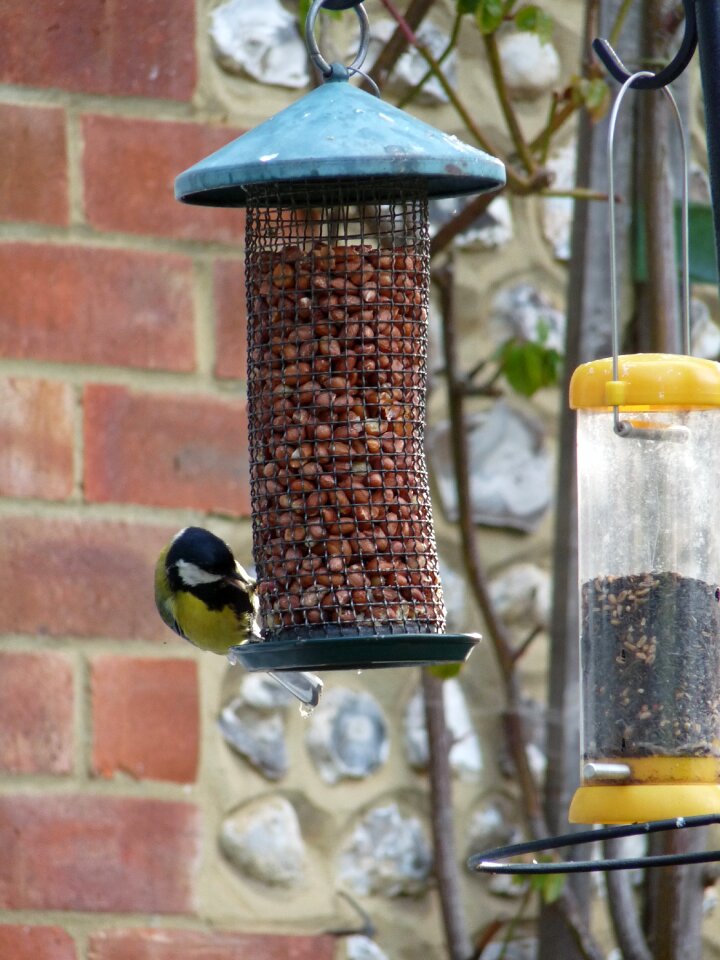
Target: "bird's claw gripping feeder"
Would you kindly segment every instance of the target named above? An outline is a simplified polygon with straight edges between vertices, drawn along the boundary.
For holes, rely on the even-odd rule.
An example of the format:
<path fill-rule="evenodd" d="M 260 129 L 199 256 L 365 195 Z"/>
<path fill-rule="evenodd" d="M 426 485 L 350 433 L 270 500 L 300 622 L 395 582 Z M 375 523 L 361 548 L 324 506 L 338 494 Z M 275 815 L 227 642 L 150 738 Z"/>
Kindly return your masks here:
<path fill-rule="evenodd" d="M 427 202 L 429 197 L 450 197 L 498 189 L 506 180 L 502 163 L 346 82 L 360 67 L 368 44 L 368 18 L 359 0 L 313 0 L 305 32 L 311 56 L 325 82 L 297 102 L 177 177 L 176 197 L 191 204 L 246 207 L 246 286 L 248 310 L 248 400 L 254 557 L 258 578 L 263 641 L 233 648 L 238 660 L 249 670 L 347 669 L 464 661 L 479 637 L 446 634 L 424 449 L 429 252 Z M 360 52 L 349 68 L 323 60 L 312 33 L 320 8 L 354 9 L 360 23 Z"/>
<path fill-rule="evenodd" d="M 569 811 L 570 822 L 619 825 L 517 844 L 472 856 L 468 865 L 479 872 L 525 874 L 628 869 L 720 860 L 720 850 L 636 858 L 558 862 L 500 862 L 509 858 L 617 837 L 677 830 L 720 822 L 720 498 L 717 487 L 720 470 L 720 363 L 689 356 L 688 180 L 684 137 L 678 109 L 668 87 L 661 86 L 678 120 L 683 155 L 682 254 L 683 355 L 647 354 L 618 356 L 619 336 L 615 240 L 613 142 L 618 108 L 629 87 L 654 75 L 643 70 L 628 77 L 615 100 L 609 123 L 608 149 L 613 357 L 583 364 L 575 370 L 570 383 L 570 406 L 577 410 L 577 440 L 582 722 L 582 777 Z"/>

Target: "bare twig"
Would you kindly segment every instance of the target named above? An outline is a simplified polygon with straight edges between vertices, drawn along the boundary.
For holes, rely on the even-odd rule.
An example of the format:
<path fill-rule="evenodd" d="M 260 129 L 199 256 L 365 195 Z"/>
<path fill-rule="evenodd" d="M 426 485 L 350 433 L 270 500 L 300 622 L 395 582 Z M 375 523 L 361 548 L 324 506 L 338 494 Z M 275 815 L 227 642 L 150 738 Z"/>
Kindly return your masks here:
<path fill-rule="evenodd" d="M 438 66 L 441 66 L 452 51 L 456 47 L 463 15 L 461 13 L 457 13 L 445 48 L 437 59 Z M 422 89 L 423 87 L 433 75 L 432 69 L 428 69 L 421 78 L 396 105 L 400 108 L 406 107 Z"/>
<path fill-rule="evenodd" d="M 607 193 L 583 188 L 574 188 L 570 189 L 546 189 L 540 192 L 540 196 L 545 197 L 567 198 L 571 199 L 593 201 L 607 202 L 608 198 Z M 616 202 L 621 203 L 623 198 L 616 196 Z"/>
<path fill-rule="evenodd" d="M 443 321 L 442 327 L 453 465 L 458 499 L 458 519 L 464 563 L 473 595 L 483 616 L 487 634 L 493 646 L 503 682 L 506 703 L 505 732 L 523 800 L 524 809 L 530 833 L 534 836 L 547 836 L 548 831 L 543 817 L 538 788 L 529 765 L 522 719 L 520 690 L 509 632 L 497 613 L 490 598 L 486 574 L 479 554 L 472 515 L 472 504 L 470 492 L 470 467 L 465 420 L 465 380 L 460 371 L 454 316 L 452 262 L 434 272 L 434 278 L 440 290 Z M 601 955 L 584 922 L 574 894 L 566 885 L 556 902 L 581 956 L 587 960 L 600 960 Z"/>
<path fill-rule="evenodd" d="M 542 626 L 536 625 L 527 636 L 513 651 L 513 658 L 515 662 L 518 662 L 527 651 L 535 639 L 541 634 L 543 630 Z"/>
<path fill-rule="evenodd" d="M 624 960 L 653 960 L 640 923 L 629 871 L 610 871 L 605 874 L 605 880 L 608 893 L 608 902 L 613 924 L 613 928 Z M 604 845 L 604 853 L 606 857 L 611 858 L 619 855 L 620 840 L 605 840 Z"/>
<path fill-rule="evenodd" d="M 508 921 L 499 919 L 495 919 L 489 922 L 476 941 L 474 951 L 471 960 L 480 960 L 485 949 L 494 939 L 497 934 Z"/>
<path fill-rule="evenodd" d="M 452 105 L 468 131 L 482 149 L 494 156 L 499 156 L 500 152 L 481 130 L 449 81 L 438 62 L 426 45 L 417 37 L 410 25 L 395 6 L 394 0 L 381 0 L 382 4 L 396 21 L 408 44 L 416 48 L 428 65 L 439 82 Z M 510 165 L 506 164 L 508 184 L 512 183 L 514 189 L 520 193 L 534 192 L 535 188 L 530 186 L 530 181 Z"/>
<path fill-rule="evenodd" d="M 338 896 L 342 897 L 359 916 L 362 921 L 362 926 L 337 928 L 326 931 L 328 935 L 334 936 L 339 938 L 348 936 L 361 935 L 370 939 L 374 938 L 377 932 L 376 928 L 369 915 L 357 901 L 344 890 L 337 890 Z"/>
<path fill-rule="evenodd" d="M 499 53 L 496 37 L 494 33 L 488 33 L 483 36 L 489 67 L 501 108 L 511 139 L 526 172 L 532 177 L 536 172 L 536 164 L 523 134 L 506 85 Z"/>
<path fill-rule="evenodd" d="M 635 0 L 622 0 L 610 32 L 609 41 L 613 47 L 617 45 L 624 23 L 628 13 Z"/>
<path fill-rule="evenodd" d="M 443 695 L 443 681 L 426 669 L 421 672 L 429 745 L 429 775 L 431 787 L 432 825 L 435 870 L 450 960 L 470 960 L 472 947 L 463 910 L 457 859 L 453 837 L 452 779 L 449 762 L 450 738 L 445 722 Z"/>
<path fill-rule="evenodd" d="M 544 833 L 539 794 L 528 760 L 521 728 L 520 699 L 514 665 L 511 640 L 506 626 L 498 616 L 490 598 L 487 580 L 477 547 L 473 520 L 470 487 L 471 474 L 464 417 L 465 381 L 459 371 L 458 354 L 454 322 L 452 265 L 435 271 L 434 277 L 440 289 L 443 321 L 443 338 L 452 454 L 458 498 L 458 513 L 463 555 L 473 594 L 485 621 L 488 635 L 493 645 L 504 685 L 507 705 L 507 725 L 514 764 L 519 778 L 531 831 L 538 836 Z"/>
<path fill-rule="evenodd" d="M 409 42 L 407 34 L 398 26 L 376 59 L 371 71 L 371 76 L 381 88 L 389 77 L 401 55 L 406 51 Z M 404 16 L 405 23 L 413 30 L 417 29 L 436 0 L 412 0 Z M 370 84 L 362 84 L 366 89 L 370 89 Z"/>
<path fill-rule="evenodd" d="M 436 256 L 451 244 L 455 237 L 471 226 L 474 221 L 484 213 L 494 198 L 494 194 L 483 193 L 476 197 L 466 205 L 449 221 L 441 227 L 432 239 L 430 245 L 430 254 L 431 258 Z"/>
<path fill-rule="evenodd" d="M 560 97 L 556 101 L 557 105 L 550 113 L 546 127 L 538 133 L 534 139 L 529 143 L 529 150 L 540 158 L 542 162 L 546 160 L 552 138 L 576 112 L 578 107 L 571 97 Z"/>

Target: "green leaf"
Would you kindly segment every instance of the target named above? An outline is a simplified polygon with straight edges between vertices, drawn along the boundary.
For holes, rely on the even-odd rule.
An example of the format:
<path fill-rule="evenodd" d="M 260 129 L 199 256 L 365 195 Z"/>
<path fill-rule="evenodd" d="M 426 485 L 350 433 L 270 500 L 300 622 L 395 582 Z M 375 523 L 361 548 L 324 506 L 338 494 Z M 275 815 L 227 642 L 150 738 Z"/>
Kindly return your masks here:
<path fill-rule="evenodd" d="M 558 382 L 562 359 L 561 355 L 555 350 L 537 342 L 527 341 L 514 337 L 503 343 L 498 353 L 498 359 L 501 370 L 511 387 L 523 396 L 530 397 L 541 388 L 553 385 Z"/>
<path fill-rule="evenodd" d="M 299 0 L 298 19 L 302 28 L 304 26 L 311 4 L 311 0 Z M 323 8 L 321 12 L 328 14 L 338 20 L 342 15 L 342 11 L 331 11 Z"/>
<path fill-rule="evenodd" d="M 457 0 L 457 11 L 459 15 L 468 14 L 475 14 L 481 0 Z"/>
<path fill-rule="evenodd" d="M 609 92 L 609 88 L 607 82 L 601 78 L 595 78 L 587 81 L 584 98 L 585 102 L 589 109 L 596 109 L 604 105 L 608 98 Z"/>
<path fill-rule="evenodd" d="M 545 904 L 550 904 L 557 900 L 561 893 L 566 881 L 566 874 L 538 874 L 530 876 L 530 884 L 533 890 L 539 892 L 542 899 Z"/>
<path fill-rule="evenodd" d="M 583 105 L 588 111 L 592 119 L 595 123 L 604 116 L 608 109 L 610 98 L 610 91 L 607 82 L 601 78 L 590 79 L 573 75 L 570 86 L 574 104 Z"/>
<path fill-rule="evenodd" d="M 430 672 L 436 677 L 442 680 L 450 679 L 456 676 L 461 672 L 463 665 L 462 663 L 451 663 L 449 664 L 437 664 L 429 667 Z"/>
<path fill-rule="evenodd" d="M 516 28 L 522 31 L 531 32 L 536 34 L 542 43 L 546 43 L 550 41 L 552 37 L 554 26 L 552 17 L 543 10 L 537 4 L 531 4 L 525 6 L 518 10 L 514 17 L 514 21 Z"/>
<path fill-rule="evenodd" d="M 504 14 L 504 4 L 503 0 L 479 0 L 476 6 L 475 13 L 476 20 L 481 33 L 486 34 L 490 34 L 496 31 L 503 22 Z"/>
<path fill-rule="evenodd" d="M 584 94 L 584 101 L 593 121 L 598 121 L 605 115 L 608 109 L 610 101 L 610 90 L 607 82 L 601 78 L 595 78 L 587 81 L 587 85 Z"/>

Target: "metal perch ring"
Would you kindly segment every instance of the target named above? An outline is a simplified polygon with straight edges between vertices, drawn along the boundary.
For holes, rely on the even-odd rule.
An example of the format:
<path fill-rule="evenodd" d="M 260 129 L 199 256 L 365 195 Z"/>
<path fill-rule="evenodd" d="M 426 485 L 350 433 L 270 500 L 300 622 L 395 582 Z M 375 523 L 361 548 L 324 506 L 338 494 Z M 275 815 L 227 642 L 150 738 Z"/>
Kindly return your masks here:
<path fill-rule="evenodd" d="M 584 861 L 557 861 L 513 863 L 499 862 L 505 858 L 526 854 L 577 846 L 602 840 L 633 836 L 645 836 L 653 833 L 694 828 L 720 823 L 720 815 L 707 815 L 684 817 L 596 829 L 496 848 L 473 856 L 468 861 L 468 867 L 472 870 L 483 873 L 525 875 L 550 874 L 561 874 L 647 868 L 712 862 L 720 860 L 720 850 L 615 859 L 604 859 Z"/>

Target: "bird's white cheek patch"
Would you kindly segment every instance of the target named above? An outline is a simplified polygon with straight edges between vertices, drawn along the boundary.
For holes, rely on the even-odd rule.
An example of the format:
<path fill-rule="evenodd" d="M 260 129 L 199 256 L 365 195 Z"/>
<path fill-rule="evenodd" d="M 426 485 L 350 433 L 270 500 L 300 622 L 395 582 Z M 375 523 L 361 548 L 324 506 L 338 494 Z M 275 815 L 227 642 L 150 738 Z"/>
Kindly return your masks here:
<path fill-rule="evenodd" d="M 183 560 L 179 560 L 176 565 L 180 578 L 185 585 L 190 587 L 217 582 L 222 579 L 220 575 L 213 574 L 200 568 L 195 564 L 191 562 Z"/>

